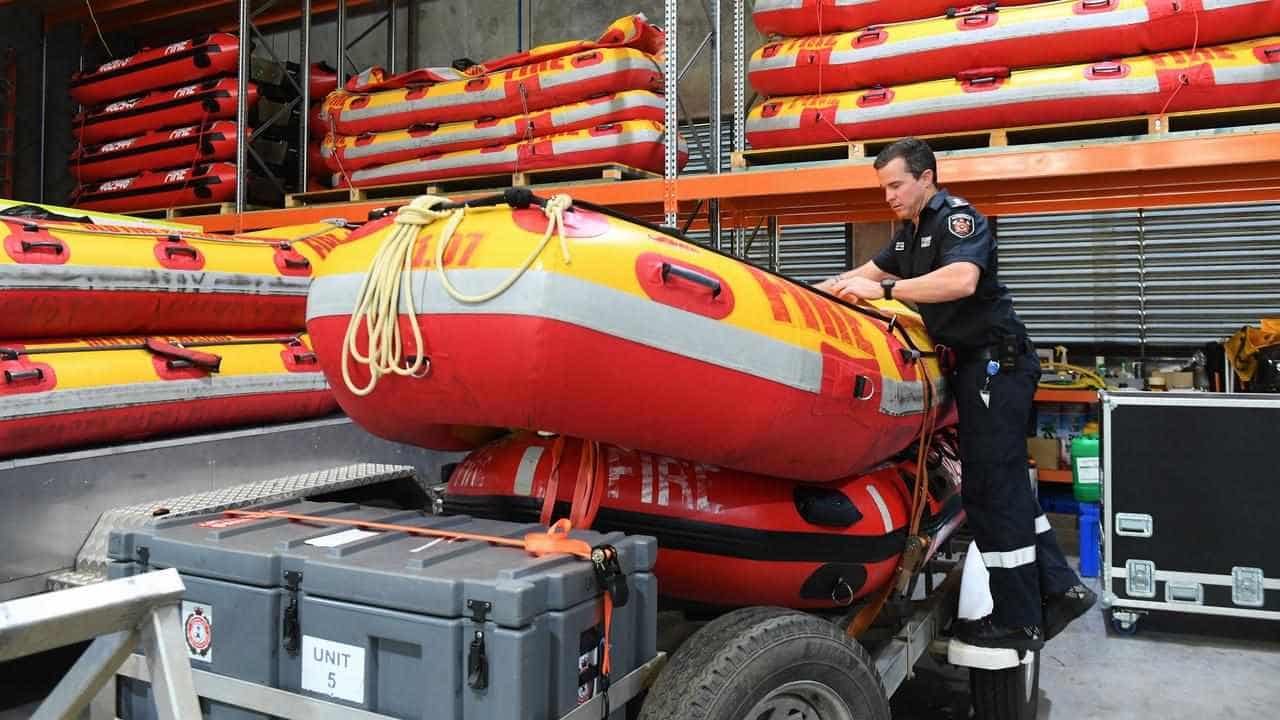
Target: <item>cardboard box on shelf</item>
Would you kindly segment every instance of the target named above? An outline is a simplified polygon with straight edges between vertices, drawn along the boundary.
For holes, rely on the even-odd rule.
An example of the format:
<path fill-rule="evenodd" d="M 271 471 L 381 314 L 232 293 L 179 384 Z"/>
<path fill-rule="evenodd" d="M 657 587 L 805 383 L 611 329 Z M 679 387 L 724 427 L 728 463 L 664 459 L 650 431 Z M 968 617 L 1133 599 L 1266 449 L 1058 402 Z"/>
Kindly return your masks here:
<path fill-rule="evenodd" d="M 1036 462 L 1038 468 L 1042 470 L 1055 470 L 1060 468 L 1060 459 L 1061 451 L 1059 439 L 1054 438 L 1027 438 L 1028 455 Z"/>

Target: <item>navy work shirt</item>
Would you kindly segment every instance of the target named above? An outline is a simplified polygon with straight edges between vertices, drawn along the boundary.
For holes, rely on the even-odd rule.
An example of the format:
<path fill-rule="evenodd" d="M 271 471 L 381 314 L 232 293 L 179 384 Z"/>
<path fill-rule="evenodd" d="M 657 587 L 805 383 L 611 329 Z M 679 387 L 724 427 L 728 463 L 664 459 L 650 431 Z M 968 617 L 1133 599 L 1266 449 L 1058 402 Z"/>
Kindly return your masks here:
<path fill-rule="evenodd" d="M 996 345 L 1003 336 L 1012 335 L 1026 337 L 1026 330 L 1014 311 L 1010 293 L 998 280 L 997 245 L 987 220 L 964 200 L 950 195 L 946 190 L 939 190 L 922 210 L 918 229 L 912 222 L 904 222 L 890 244 L 872 260 L 884 272 L 903 279 L 919 277 L 954 262 L 971 262 L 982 271 L 974 294 L 966 298 L 940 303 L 916 303 L 926 326 L 934 342 L 963 351 Z"/>

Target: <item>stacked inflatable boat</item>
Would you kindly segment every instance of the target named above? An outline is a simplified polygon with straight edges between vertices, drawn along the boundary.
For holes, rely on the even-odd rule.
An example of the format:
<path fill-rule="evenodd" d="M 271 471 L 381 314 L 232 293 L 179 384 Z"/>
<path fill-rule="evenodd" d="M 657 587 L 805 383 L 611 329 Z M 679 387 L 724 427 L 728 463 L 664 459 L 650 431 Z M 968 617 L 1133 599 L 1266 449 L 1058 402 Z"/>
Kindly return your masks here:
<path fill-rule="evenodd" d="M 661 66 L 654 55 L 662 50 L 664 38 L 661 32 L 639 15 L 619 19 L 597 40 L 558 43 L 480 64 L 454 63 L 463 68 L 426 68 L 388 77 L 377 67 L 350 79 L 346 87 L 330 96 L 314 121 L 328 131 L 321 148 L 322 159 L 340 184 L 364 186 L 602 163 L 617 163 L 654 171 L 662 170 L 664 139 Z"/>
<path fill-rule="evenodd" d="M 0 459 L 183 432 L 319 416 L 335 408 L 303 327 L 305 299 L 312 271 L 310 263 L 296 248 L 304 243 L 330 246 L 345 238 L 346 230 L 328 225 L 301 226 L 236 237 L 206 235 L 169 226 L 117 225 L 16 205 L 0 213 Z"/>
<path fill-rule="evenodd" d="M 897 302 L 854 307 L 652 227 L 561 197 L 544 201 L 513 191 L 458 207 L 423 198 L 394 215 L 369 223 L 324 252 L 299 244 L 316 269 L 307 308 L 307 329 L 342 410 L 368 430 L 387 439 L 438 449 L 474 451 L 451 477 L 447 505 L 454 511 L 510 519 L 570 518 L 573 524 L 652 534 L 659 537 L 662 593 L 687 600 L 725 604 L 842 605 L 884 586 L 903 550 L 917 481 L 915 444 L 954 419 L 937 362 L 918 319 Z M 935 539 L 958 522 L 957 477 L 946 441 L 937 439 L 927 464 L 927 502 L 920 511 Z"/>
<path fill-rule="evenodd" d="M 1267 103 L 1280 97 L 1280 5 L 1270 0 L 1062 0 L 1037 4 L 1013 3 L 944 9 L 944 3 L 825 0 L 770 0 L 757 3 L 753 15 L 761 31 L 794 36 L 772 39 L 751 56 L 748 80 L 766 99 L 750 111 L 746 134 L 752 146 L 761 148 L 1021 126 Z"/>
<path fill-rule="evenodd" d="M 214 33 L 113 60 L 72 77 L 70 95 L 85 108 L 73 119 L 73 133 L 78 144 L 70 159 L 71 174 L 80 184 L 72 198 L 72 205 L 86 209 L 121 212 L 225 201 L 235 196 L 235 162 L 237 144 L 246 141 L 250 129 L 238 133 L 234 121 L 239 96 L 235 74 L 239 64 L 239 42 L 233 34 Z M 250 82 L 245 100 L 251 108 L 259 101 L 259 88 Z"/>

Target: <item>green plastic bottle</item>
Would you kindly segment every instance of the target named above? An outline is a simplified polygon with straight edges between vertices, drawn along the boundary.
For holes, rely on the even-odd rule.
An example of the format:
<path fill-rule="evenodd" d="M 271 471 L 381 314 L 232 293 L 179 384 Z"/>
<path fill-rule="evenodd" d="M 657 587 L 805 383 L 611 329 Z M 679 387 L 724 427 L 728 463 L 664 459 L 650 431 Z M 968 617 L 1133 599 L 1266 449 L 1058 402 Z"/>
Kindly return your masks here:
<path fill-rule="evenodd" d="M 1073 493 L 1076 500 L 1083 502 L 1098 502 L 1100 497 L 1100 482 L 1101 478 L 1099 437 L 1095 434 L 1084 434 L 1073 439 L 1071 445 Z"/>

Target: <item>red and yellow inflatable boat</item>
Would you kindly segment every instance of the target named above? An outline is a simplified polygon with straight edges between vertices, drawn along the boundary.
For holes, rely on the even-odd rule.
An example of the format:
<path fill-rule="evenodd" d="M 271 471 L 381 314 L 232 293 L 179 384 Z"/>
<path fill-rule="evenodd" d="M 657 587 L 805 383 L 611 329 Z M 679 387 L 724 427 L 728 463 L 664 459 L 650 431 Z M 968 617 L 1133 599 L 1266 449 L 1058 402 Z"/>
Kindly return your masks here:
<path fill-rule="evenodd" d="M 235 165 L 226 161 L 173 170 L 147 171 L 132 177 L 109 180 L 99 183 L 80 186 L 71 197 L 71 204 L 78 208 L 115 212 L 128 212 L 199 204 L 224 202 L 232 199 L 235 193 L 236 179 Z"/>
<path fill-rule="evenodd" d="M 70 84 L 70 95 L 75 101 L 84 105 L 97 105 L 113 100 L 135 96 L 159 88 L 171 86 L 178 82 L 189 82 L 237 72 L 239 53 L 239 43 L 236 36 L 225 33 L 214 33 L 156 48 L 146 49 L 130 56 L 109 61 L 92 71 L 73 74 Z"/>
<path fill-rule="evenodd" d="M 884 586 L 891 578 L 907 538 L 914 474 L 912 463 L 888 463 L 859 476 L 822 484 L 798 483 L 606 445 L 594 445 L 574 438 L 547 438 L 525 433 L 502 438 L 471 453 L 451 474 L 445 504 L 446 513 L 537 523 L 569 516 L 577 527 L 651 535 L 659 541 L 656 573 L 661 593 L 668 598 L 722 606 L 763 605 L 818 609 L 846 606 Z M 936 496 L 928 496 L 923 523 L 931 537 L 960 523 L 959 475 L 937 468 Z"/>
<path fill-rule="evenodd" d="M 779 35 L 792 37 L 818 35 L 827 33 L 858 30 L 873 25 L 881 25 L 944 15 L 953 10 L 983 4 L 973 3 L 967 5 L 950 0 L 756 0 L 753 9 L 753 20 L 758 30 L 765 35 Z M 1033 4 L 1038 0 L 1004 0 L 999 7 Z M 1081 0 L 1093 6 L 1108 0 Z M 1234 0 L 1221 0 L 1228 3 Z"/>
<path fill-rule="evenodd" d="M 234 121 L 216 121 L 203 126 L 191 126 L 182 128 L 155 130 L 140 136 L 87 147 L 78 147 L 72 152 L 69 163 L 72 176 L 82 183 L 130 177 L 148 170 L 186 167 L 218 161 L 234 160 L 239 135 Z"/>
<path fill-rule="evenodd" d="M 969 69 L 999 67 L 1016 69 L 1082 62 L 1223 43 L 1280 32 L 1280 4 L 1269 0 L 1238 0 L 1229 3 L 1180 0 L 1061 0 L 1032 6 L 994 9 L 981 5 L 942 17 L 830 35 L 782 40 L 767 43 L 752 55 L 748 77 L 755 90 L 767 96 L 791 96 L 904 84 L 951 77 Z"/>
<path fill-rule="evenodd" d="M 118 101 L 77 114 L 73 120 L 73 134 L 81 145 L 91 145 L 138 136 L 159 128 L 201 125 L 211 120 L 235 118 L 238 89 L 236 78 L 225 78 L 186 86 L 171 90 L 155 91 L 134 98 Z M 255 106 L 259 95 L 256 85 L 249 83 L 246 101 L 249 107 Z"/>
<path fill-rule="evenodd" d="M 659 91 L 663 88 L 661 68 L 654 57 L 638 50 L 624 47 L 599 49 L 469 79 L 355 95 L 341 91 L 330 95 L 324 104 L 334 131 L 346 135 L 402 129 L 425 123 L 440 123 L 517 115 L 581 101 L 595 95 L 641 89 Z"/>
<path fill-rule="evenodd" d="M 526 428 L 561 433 L 777 477 L 823 482 L 851 476 L 907 448 L 946 399 L 936 360 L 929 356 L 916 363 L 904 350 L 933 347 L 915 316 L 897 303 L 851 308 L 801 285 L 646 226 L 583 207 L 564 208 L 567 197 L 527 206 L 528 198 L 512 190 L 485 207 L 428 209 L 437 199 L 423 198 L 392 216 L 368 224 L 322 255 L 298 244 L 316 267 L 308 301 L 307 326 L 342 409 L 369 430 L 388 439 L 441 449 L 475 447 L 474 428 Z M 361 300 L 385 291 L 381 315 Z M 359 358 L 369 357 L 371 332 L 377 372 Z M 392 284 L 406 266 L 413 269 L 399 282 L 399 302 Z M 749 396 L 751 403 L 725 402 Z"/>
<path fill-rule="evenodd" d="M 191 337 L 130 337 L 32 343 L 0 342 L 0 455 L 10 457 L 95 444 L 119 442 L 181 432 L 316 417 L 336 409 L 305 334 L 275 337 L 203 336 Z"/>
<path fill-rule="evenodd" d="M 361 187 L 488 174 L 551 169 L 581 165 L 615 163 L 659 173 L 664 167 L 665 131 L 662 124 L 647 119 L 602 124 L 593 127 L 502 145 L 445 153 L 434 153 L 417 159 L 367 168 L 335 176 L 335 183 Z M 678 152 L 678 163 L 681 167 L 687 159 L 687 151 L 682 140 Z"/>
<path fill-rule="evenodd" d="M 313 268 L 294 246 L 306 243 L 321 249 L 334 246 L 347 237 L 345 229 L 326 224 L 286 227 L 240 237 L 214 236 L 172 229 L 89 224 L 38 219 L 0 218 L 0 342 L 33 338 L 220 331 L 236 333 L 294 331 L 305 324 L 305 299 Z"/>
<path fill-rule="evenodd" d="M 660 123 L 664 120 L 663 96 L 646 90 L 635 90 L 592 98 L 583 102 L 553 108 L 532 114 L 495 119 L 417 126 L 404 130 L 370 133 L 356 136 L 328 135 L 320 149 L 326 166 L 333 172 L 350 172 L 373 166 L 414 159 L 437 153 L 446 153 L 508 143 L 606 124 L 630 120 L 647 120 Z"/>
<path fill-rule="evenodd" d="M 761 148 L 1054 123 L 1268 103 L 1280 98 L 1280 36 L 1242 42 L 1089 64 L 1008 72 L 997 69 L 980 70 L 957 79 L 833 94 L 769 99 L 752 109 L 747 120 L 747 138 L 753 147 Z"/>

